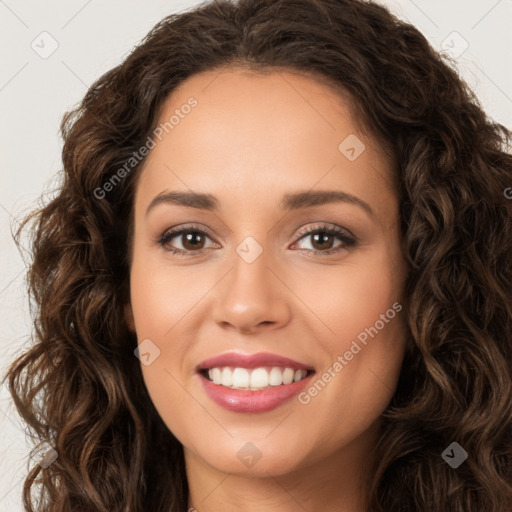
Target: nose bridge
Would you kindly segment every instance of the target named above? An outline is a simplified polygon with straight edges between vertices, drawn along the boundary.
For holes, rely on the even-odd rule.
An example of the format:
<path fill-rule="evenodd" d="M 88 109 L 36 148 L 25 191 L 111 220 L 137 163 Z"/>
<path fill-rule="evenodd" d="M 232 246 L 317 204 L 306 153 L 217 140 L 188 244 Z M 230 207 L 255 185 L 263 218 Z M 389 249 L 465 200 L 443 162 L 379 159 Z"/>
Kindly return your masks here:
<path fill-rule="evenodd" d="M 275 288 L 275 283 L 271 280 L 272 275 L 267 266 L 272 264 L 271 259 L 270 250 L 258 242 L 251 236 L 247 236 L 235 249 L 236 254 L 233 259 L 233 269 L 230 279 L 229 295 L 224 298 L 231 301 L 234 307 L 238 302 L 238 308 L 243 308 L 256 307 L 262 309 L 273 297 L 278 292 Z"/>
<path fill-rule="evenodd" d="M 289 307 L 285 288 L 270 269 L 275 266 L 270 249 L 266 249 L 251 235 L 242 240 L 236 248 L 232 260 L 232 269 L 226 277 L 217 299 L 215 310 L 215 321 L 224 326 L 230 325 L 242 331 L 251 331 L 263 324 L 281 325 L 287 322 L 289 318 Z"/>

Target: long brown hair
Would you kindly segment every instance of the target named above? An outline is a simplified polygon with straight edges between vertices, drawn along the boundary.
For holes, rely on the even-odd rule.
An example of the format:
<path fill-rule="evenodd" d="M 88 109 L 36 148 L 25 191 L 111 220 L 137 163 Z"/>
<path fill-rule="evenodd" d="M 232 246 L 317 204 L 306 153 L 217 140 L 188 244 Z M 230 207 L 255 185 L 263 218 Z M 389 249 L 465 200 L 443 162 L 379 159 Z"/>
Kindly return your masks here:
<path fill-rule="evenodd" d="M 125 165 L 152 133 L 164 100 L 181 82 L 201 71 L 237 66 L 259 71 L 278 69 L 299 70 L 346 93 L 375 139 L 388 147 L 396 167 L 404 254 L 410 267 L 404 298 L 410 337 L 397 389 L 385 413 L 374 469 L 368 476 L 368 512 L 448 511 L 453 512 L 504 512 L 512 508 L 512 205 L 505 191 L 512 186 L 512 158 L 508 150 L 511 132 L 485 115 L 477 99 L 445 59 L 439 56 L 416 28 L 397 19 L 377 3 L 359 0 L 218 0 L 161 20 L 121 64 L 105 74 L 90 87 L 79 107 L 64 116 L 61 129 L 64 140 L 62 180 L 54 196 L 26 218 L 16 237 L 17 244 L 22 230 L 30 226 L 32 262 L 26 279 L 35 307 L 33 346 L 12 363 L 7 374 L 15 406 L 36 440 L 53 445 L 59 456 L 46 470 L 36 464 L 23 483 L 25 510 L 43 512 L 184 512 L 188 493 L 182 447 L 160 418 L 144 386 L 138 359 L 132 354 L 138 342 L 125 323 L 123 306 L 128 300 L 132 204 L 136 178 L 144 159 L 131 167 Z M 469 456 L 456 470 L 441 455 L 455 441 Z M 100 199 L 98 193 L 124 165 L 126 172 Z M 39 503 L 33 505 L 32 486 L 40 488 Z"/>

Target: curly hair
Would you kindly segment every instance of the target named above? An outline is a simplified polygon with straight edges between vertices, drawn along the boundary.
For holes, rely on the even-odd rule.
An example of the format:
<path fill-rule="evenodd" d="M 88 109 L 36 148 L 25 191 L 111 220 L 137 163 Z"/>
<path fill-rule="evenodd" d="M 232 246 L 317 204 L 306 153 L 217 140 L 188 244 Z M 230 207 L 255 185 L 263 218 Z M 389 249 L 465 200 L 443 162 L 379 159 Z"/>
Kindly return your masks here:
<path fill-rule="evenodd" d="M 100 200 L 96 193 L 134 154 L 154 128 L 164 102 L 178 85 L 198 72 L 238 67 L 262 73 L 279 69 L 298 71 L 325 83 L 349 97 L 369 133 L 391 153 L 399 196 L 402 249 L 409 267 L 404 297 L 409 337 L 396 391 L 385 412 L 374 464 L 368 478 L 368 511 L 506 512 L 512 504 L 512 203 L 504 192 L 512 183 L 511 131 L 487 117 L 477 98 L 455 71 L 450 60 L 438 54 L 416 28 L 396 18 L 382 5 L 364 0 L 217 0 L 162 19 L 121 64 L 101 76 L 89 89 L 80 104 L 61 120 L 63 172 L 56 193 L 25 218 L 14 239 L 30 226 L 32 260 L 27 275 L 28 294 L 35 304 L 33 345 L 11 364 L 6 375 L 16 408 L 37 441 L 52 444 L 59 456 L 46 470 L 36 465 L 24 480 L 23 503 L 27 511 L 185 512 L 188 494 L 183 448 L 160 418 L 143 383 L 140 362 L 133 354 L 138 341 L 126 324 L 123 307 L 129 300 L 129 276 L 133 231 L 133 196 L 143 158 Z M 455 440 L 469 453 L 466 461 L 455 470 L 442 459 L 442 452 Z M 32 486 L 39 488 L 39 502 L 33 506 Z"/>

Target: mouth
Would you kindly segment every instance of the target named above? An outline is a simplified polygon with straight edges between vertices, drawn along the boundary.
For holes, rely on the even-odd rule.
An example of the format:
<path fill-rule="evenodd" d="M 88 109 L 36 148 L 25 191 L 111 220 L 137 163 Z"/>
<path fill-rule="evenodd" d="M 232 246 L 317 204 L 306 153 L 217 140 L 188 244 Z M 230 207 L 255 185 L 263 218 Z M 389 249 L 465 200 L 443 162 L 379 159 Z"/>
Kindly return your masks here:
<path fill-rule="evenodd" d="M 206 360 L 196 368 L 207 394 L 219 405 L 231 411 L 238 412 L 265 412 L 277 407 L 301 391 L 315 371 L 313 367 L 287 358 L 267 353 L 248 355 L 232 352 Z"/>
<path fill-rule="evenodd" d="M 253 369 L 241 367 L 229 367 L 225 366 L 199 370 L 200 375 L 214 384 L 226 387 L 230 389 L 258 391 L 278 386 L 284 386 L 301 381 L 314 373 L 313 370 L 296 369 L 288 367 L 258 367 Z"/>
<path fill-rule="evenodd" d="M 228 352 L 204 361 L 198 365 L 196 369 L 202 376 L 215 384 L 233 389 L 248 390 L 261 390 L 276 386 L 289 385 L 302 380 L 315 372 L 313 367 L 289 358 L 270 353 L 260 353 L 248 355 L 236 352 Z"/>

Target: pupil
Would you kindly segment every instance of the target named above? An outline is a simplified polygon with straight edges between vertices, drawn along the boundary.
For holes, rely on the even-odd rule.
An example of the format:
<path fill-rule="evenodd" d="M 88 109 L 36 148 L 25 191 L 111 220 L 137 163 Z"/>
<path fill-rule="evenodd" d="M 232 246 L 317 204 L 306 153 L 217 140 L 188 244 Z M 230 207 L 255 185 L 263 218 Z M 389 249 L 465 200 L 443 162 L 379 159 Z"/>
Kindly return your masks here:
<path fill-rule="evenodd" d="M 313 236 L 315 243 L 318 243 L 318 239 L 320 238 L 320 248 L 326 248 L 324 244 L 327 242 L 328 245 L 329 239 L 330 239 L 332 235 L 324 233 L 320 234 L 317 234 L 313 235 Z"/>
<path fill-rule="evenodd" d="M 189 243 L 192 245 L 191 249 L 194 250 L 198 248 L 196 245 L 199 243 L 200 244 L 201 233 L 193 232 L 193 233 L 189 233 L 185 235 L 186 242 L 184 245 L 186 248 Z"/>

